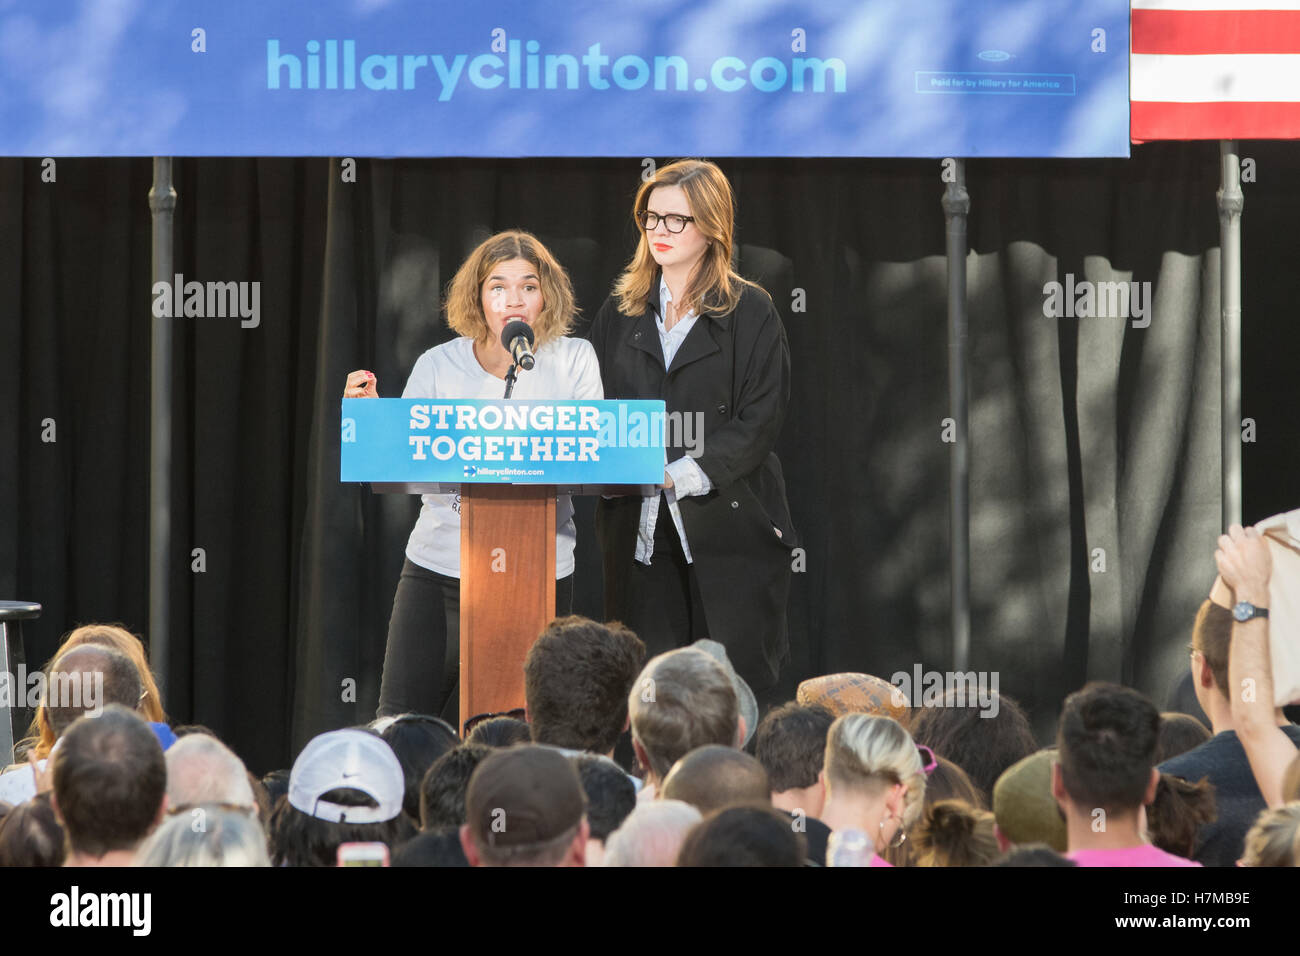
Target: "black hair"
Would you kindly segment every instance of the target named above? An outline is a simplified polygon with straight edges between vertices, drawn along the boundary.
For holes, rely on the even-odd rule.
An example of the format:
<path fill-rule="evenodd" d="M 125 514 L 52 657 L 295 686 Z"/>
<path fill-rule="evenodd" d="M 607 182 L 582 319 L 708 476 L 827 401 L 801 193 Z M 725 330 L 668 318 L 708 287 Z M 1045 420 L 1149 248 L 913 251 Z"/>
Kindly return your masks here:
<path fill-rule="evenodd" d="M 486 720 L 478 724 L 465 739 L 465 743 L 499 749 L 532 742 L 532 733 L 528 723 L 511 717 L 502 716 Z"/>
<path fill-rule="evenodd" d="M 464 853 L 459 834 L 459 828 L 443 828 L 438 830 L 420 833 L 397 848 L 390 861 L 393 867 L 468 867 L 469 863 Z"/>
<path fill-rule="evenodd" d="M 396 756 L 402 768 L 404 779 L 404 794 L 403 809 L 415 823 L 420 820 L 420 785 L 429 768 L 439 758 L 459 746 L 459 740 L 452 728 L 439 718 L 412 714 L 399 717 L 385 728 L 381 734 Z"/>
<path fill-rule="evenodd" d="M 592 839 L 603 841 L 620 826 L 636 807 L 636 792 L 630 778 L 611 760 L 595 755 L 584 755 L 572 759 L 586 797 L 587 807 L 586 814 Z"/>
<path fill-rule="evenodd" d="M 1003 867 L 1068 867 L 1077 866 L 1076 862 L 1065 857 L 1044 843 L 1031 843 L 1012 847 L 994 862 L 992 866 Z"/>
<path fill-rule="evenodd" d="M 422 829 L 429 831 L 447 827 L 458 827 L 466 822 L 466 794 L 471 776 L 480 763 L 494 752 L 492 748 L 471 743 L 466 743 L 439 758 L 428 770 L 420 785 L 420 821 Z"/>
<path fill-rule="evenodd" d="M 767 773 L 772 791 L 779 793 L 793 789 L 805 789 L 814 785 L 823 766 L 826 741 L 834 716 L 821 706 L 804 706 L 791 702 L 769 712 L 759 724 L 754 737 L 754 754 Z"/>
<path fill-rule="evenodd" d="M 1160 715 L 1152 703 L 1137 690 L 1103 682 L 1092 682 L 1065 700 L 1058 731 L 1058 757 L 1062 783 L 1072 802 L 1083 808 L 1100 808 L 1108 813 L 1134 811 L 1142 805 L 1151 780 L 1159 733 Z"/>
<path fill-rule="evenodd" d="M 308 867 L 336 867 L 338 845 L 350 842 L 381 842 L 392 848 L 409 839 L 418 831 L 402 811 L 389 820 L 375 823 L 341 823 L 318 819 L 293 807 L 285 796 L 280 799 L 272 815 L 270 831 L 271 861 L 273 866 Z M 361 791 L 348 788 L 337 788 L 321 795 L 322 801 L 353 807 L 374 807 L 378 805 L 373 798 Z"/>
<path fill-rule="evenodd" d="M 688 833 L 677 858 L 676 866 L 733 867 L 796 867 L 805 865 L 806 843 L 803 834 L 795 832 L 790 818 L 769 808 L 739 806 L 724 809 L 712 814 Z"/>

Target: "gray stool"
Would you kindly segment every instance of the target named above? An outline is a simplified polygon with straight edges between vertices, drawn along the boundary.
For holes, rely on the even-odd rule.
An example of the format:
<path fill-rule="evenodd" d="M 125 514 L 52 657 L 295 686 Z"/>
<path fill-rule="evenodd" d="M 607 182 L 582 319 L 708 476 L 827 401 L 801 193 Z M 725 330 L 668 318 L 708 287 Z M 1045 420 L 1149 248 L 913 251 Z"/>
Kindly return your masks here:
<path fill-rule="evenodd" d="M 19 681 L 18 667 L 26 661 L 22 635 L 22 621 L 38 619 L 41 612 L 41 604 L 19 601 L 0 601 L 0 669 L 9 683 L 8 699 L 0 708 L 0 767 L 12 763 L 14 743 L 17 735 L 24 732 L 32 716 L 26 705 L 27 683 Z M 21 721 L 21 726 L 15 728 L 14 717 Z"/>

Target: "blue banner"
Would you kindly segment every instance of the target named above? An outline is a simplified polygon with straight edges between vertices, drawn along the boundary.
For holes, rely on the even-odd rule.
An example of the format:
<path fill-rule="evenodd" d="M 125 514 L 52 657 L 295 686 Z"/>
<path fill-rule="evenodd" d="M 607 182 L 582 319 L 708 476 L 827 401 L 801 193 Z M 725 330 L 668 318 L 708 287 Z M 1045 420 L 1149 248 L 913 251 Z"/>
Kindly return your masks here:
<path fill-rule="evenodd" d="M 152 0 L 46 0 L 0 5 L 0 155 L 48 156 L 682 156 L 1128 156 L 1128 0 L 824 0 L 820 3 L 738 0 L 484 0 L 475 4 L 442 0 Z"/>
<path fill-rule="evenodd" d="M 665 435 L 698 454 L 703 434 L 692 419 L 666 415 L 664 401 L 552 400 L 366 399 L 342 399 L 341 436 L 341 480 L 345 482 L 511 483 L 573 485 L 660 484 L 664 479 Z"/>

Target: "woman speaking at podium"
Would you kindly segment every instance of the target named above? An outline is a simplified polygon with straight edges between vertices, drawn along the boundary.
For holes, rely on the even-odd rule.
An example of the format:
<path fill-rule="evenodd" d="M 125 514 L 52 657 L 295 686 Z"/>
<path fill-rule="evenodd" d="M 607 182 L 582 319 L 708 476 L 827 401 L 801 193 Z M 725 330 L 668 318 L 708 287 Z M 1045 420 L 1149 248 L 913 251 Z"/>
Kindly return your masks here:
<path fill-rule="evenodd" d="M 620 620 L 639 635 L 651 656 L 708 636 L 724 645 L 737 672 L 757 691 L 774 684 L 787 649 L 786 610 L 795 541 L 780 464 L 774 452 L 789 398 L 790 358 L 783 325 L 768 293 L 732 270 L 734 202 L 730 184 L 716 164 L 689 159 L 666 166 L 637 190 L 632 215 L 641 232 L 635 253 L 593 323 L 591 334 L 608 398 L 665 400 L 668 425 L 664 484 L 654 495 L 606 498 L 597 503 L 596 523 L 604 560 L 606 618 Z"/>
<path fill-rule="evenodd" d="M 445 305 L 448 324 L 460 337 L 424 352 L 416 362 L 403 391 L 402 398 L 501 399 L 512 358 L 500 340 L 506 323 L 521 319 L 534 329 L 535 368 L 519 374 L 512 399 L 602 399 L 603 390 L 594 350 L 588 341 L 568 337 L 575 310 L 571 283 L 564 269 L 540 241 L 525 231 L 505 231 L 488 238 L 473 251 L 449 284 Z M 456 724 L 453 700 L 459 669 L 460 495 L 426 494 L 408 545 L 389 623 L 378 716 L 409 712 L 448 716 Z M 570 613 L 575 535 L 571 498 L 562 495 L 557 503 L 556 590 L 557 615 Z M 344 397 L 378 397 L 376 377 L 366 370 L 349 373 Z"/>

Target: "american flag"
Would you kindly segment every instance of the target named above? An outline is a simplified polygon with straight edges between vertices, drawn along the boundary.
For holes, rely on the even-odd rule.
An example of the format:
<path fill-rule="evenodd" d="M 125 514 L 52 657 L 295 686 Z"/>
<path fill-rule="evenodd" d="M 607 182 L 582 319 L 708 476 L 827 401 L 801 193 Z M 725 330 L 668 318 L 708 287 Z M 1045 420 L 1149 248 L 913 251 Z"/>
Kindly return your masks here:
<path fill-rule="evenodd" d="M 1131 0 L 1131 137 L 1133 141 L 1215 139 L 1300 139 L 1300 0 Z"/>

